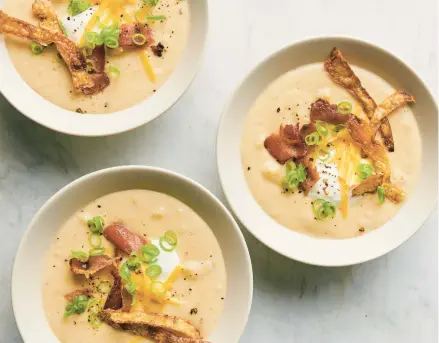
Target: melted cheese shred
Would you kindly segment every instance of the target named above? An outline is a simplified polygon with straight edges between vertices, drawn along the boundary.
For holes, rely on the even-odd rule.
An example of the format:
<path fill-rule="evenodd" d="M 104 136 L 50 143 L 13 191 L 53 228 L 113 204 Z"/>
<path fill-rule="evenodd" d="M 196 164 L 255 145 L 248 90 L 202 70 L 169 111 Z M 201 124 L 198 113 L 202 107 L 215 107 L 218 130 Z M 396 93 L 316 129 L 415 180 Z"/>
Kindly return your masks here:
<path fill-rule="evenodd" d="M 143 50 L 139 50 L 139 55 L 141 59 L 141 61 L 147 75 L 151 82 L 156 83 L 156 75 L 150 62 L 147 52 Z"/>

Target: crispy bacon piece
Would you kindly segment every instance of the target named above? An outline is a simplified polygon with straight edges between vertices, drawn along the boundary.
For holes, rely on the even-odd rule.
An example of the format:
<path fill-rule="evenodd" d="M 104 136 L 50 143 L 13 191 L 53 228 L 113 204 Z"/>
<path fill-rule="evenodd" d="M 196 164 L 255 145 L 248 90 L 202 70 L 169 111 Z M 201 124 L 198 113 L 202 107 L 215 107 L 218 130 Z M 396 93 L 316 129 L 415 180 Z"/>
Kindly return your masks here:
<path fill-rule="evenodd" d="M 362 195 L 366 193 L 375 193 L 378 186 L 380 186 L 383 182 L 383 175 L 381 174 L 376 174 L 378 175 L 373 175 L 369 177 L 363 181 L 358 185 L 352 189 L 352 195 L 355 196 Z"/>
<path fill-rule="evenodd" d="M 301 187 L 304 191 L 305 195 L 307 195 L 312 187 L 315 185 L 320 178 L 320 175 L 319 175 L 311 157 L 307 155 L 302 160 L 298 161 L 298 163 L 302 163 L 306 169 L 307 173 L 307 177 L 305 181 L 301 183 Z"/>
<path fill-rule="evenodd" d="M 110 271 L 111 275 L 112 275 L 114 280 L 113 285 L 104 305 L 104 310 L 106 309 L 117 310 L 121 309 L 123 306 L 123 288 L 122 279 L 118 272 L 116 268 L 112 268 Z"/>
<path fill-rule="evenodd" d="M 129 312 L 124 312 L 108 310 L 103 310 L 100 315 L 102 320 L 111 326 L 119 330 L 128 331 L 141 336 L 152 339 L 156 342 L 169 343 L 202 343 L 199 331 L 189 322 L 178 317 L 155 313 L 147 313 L 139 311 Z"/>
<path fill-rule="evenodd" d="M 94 69 L 93 73 L 99 74 L 103 74 L 105 71 L 105 61 L 106 63 L 105 54 L 105 46 L 103 45 L 99 45 L 101 46 L 96 46 L 91 55 L 87 57 L 87 62 L 91 63 L 93 65 L 93 69 Z"/>
<path fill-rule="evenodd" d="M 164 45 L 160 42 L 156 45 L 152 45 L 151 48 L 152 52 L 153 50 L 154 55 L 159 56 L 157 57 L 162 57 L 163 53 L 165 49 Z"/>
<path fill-rule="evenodd" d="M 401 90 L 398 90 L 391 95 L 380 104 L 376 109 L 371 119 L 370 123 L 372 127 L 373 136 L 378 129 L 383 119 L 387 117 L 391 113 L 398 108 L 406 104 L 411 102 L 415 102 L 414 96 Z"/>
<path fill-rule="evenodd" d="M 360 81 L 351 68 L 339 49 L 335 47 L 332 50 L 329 57 L 324 64 L 326 70 L 335 82 L 347 89 L 361 104 L 369 120 L 373 117 L 375 110 L 377 106 L 375 102 L 364 87 L 362 86 Z M 394 142 L 390 124 L 387 118 L 384 118 L 381 123 L 380 132 L 389 151 L 394 151 Z"/>
<path fill-rule="evenodd" d="M 299 124 L 293 125 L 281 125 L 280 128 L 279 133 L 274 133 L 265 139 L 264 145 L 267 150 L 279 163 L 283 164 L 287 161 L 292 158 L 298 158 L 302 157 L 306 154 L 308 150 L 300 134 Z"/>
<path fill-rule="evenodd" d="M 121 250 L 127 254 L 138 251 L 144 244 L 148 243 L 148 240 L 145 238 L 136 234 L 130 230 L 124 225 L 120 223 L 113 223 L 105 228 L 103 233 L 104 237 L 114 244 L 117 248 Z"/>
<path fill-rule="evenodd" d="M 46 46 L 53 43 L 56 45 L 58 51 L 69 69 L 72 76 L 73 84 L 73 89 L 77 92 L 81 92 L 85 94 L 94 94 L 106 88 L 110 82 L 108 76 L 104 73 L 95 73 L 89 74 L 86 70 L 86 60 L 73 41 L 60 32 L 55 32 L 42 28 L 38 28 L 31 24 L 26 22 L 9 16 L 0 10 L 0 33 L 14 36 L 29 40 L 35 41 L 42 45 Z"/>
<path fill-rule="evenodd" d="M 71 271 L 76 275 L 83 275 L 87 277 L 87 278 L 92 275 L 108 267 L 113 265 L 114 261 L 110 256 L 106 255 L 99 256 L 90 256 L 87 261 L 83 262 L 73 257 L 69 262 Z"/>
<path fill-rule="evenodd" d="M 146 37 L 146 41 L 144 45 L 151 45 L 154 41 L 152 36 L 152 32 L 147 24 L 135 23 L 129 24 L 121 24 L 121 32 L 119 38 L 119 47 L 136 47 L 140 46 L 133 42 L 133 35 L 137 34 L 141 34 Z"/>
<path fill-rule="evenodd" d="M 89 297 L 91 297 L 92 293 L 92 290 L 88 288 L 82 288 L 69 293 L 64 296 L 66 300 L 70 301 L 70 302 L 74 300 L 76 296 L 85 295 Z"/>
<path fill-rule="evenodd" d="M 334 125 L 345 124 L 349 119 L 351 115 L 344 115 L 338 112 L 337 105 L 333 104 L 329 104 L 326 100 L 321 99 L 316 100 L 311 106 L 310 117 L 311 122 L 315 122 L 317 120 L 323 121 Z"/>

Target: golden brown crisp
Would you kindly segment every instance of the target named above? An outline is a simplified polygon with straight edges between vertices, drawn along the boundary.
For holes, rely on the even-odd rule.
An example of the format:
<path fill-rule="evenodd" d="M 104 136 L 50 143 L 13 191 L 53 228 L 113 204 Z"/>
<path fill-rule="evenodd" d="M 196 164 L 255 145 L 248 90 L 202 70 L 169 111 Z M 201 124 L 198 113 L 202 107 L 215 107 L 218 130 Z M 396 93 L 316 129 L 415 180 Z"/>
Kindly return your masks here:
<path fill-rule="evenodd" d="M 361 104 L 369 120 L 373 117 L 377 105 L 373 99 L 362 85 L 360 81 L 351 68 L 339 49 L 335 47 L 331 52 L 329 57 L 324 64 L 325 68 L 333 80 L 335 82 L 347 89 Z M 389 151 L 394 151 L 394 142 L 390 124 L 387 118 L 383 118 L 381 122 L 380 131 L 386 146 Z"/>
<path fill-rule="evenodd" d="M 377 188 L 377 187 L 381 185 L 383 181 L 383 175 L 381 174 L 377 174 L 379 175 L 374 175 L 369 177 L 360 183 L 360 184 L 353 188 L 352 193 L 353 196 L 364 195 L 362 194 L 369 193 L 375 193 Z"/>

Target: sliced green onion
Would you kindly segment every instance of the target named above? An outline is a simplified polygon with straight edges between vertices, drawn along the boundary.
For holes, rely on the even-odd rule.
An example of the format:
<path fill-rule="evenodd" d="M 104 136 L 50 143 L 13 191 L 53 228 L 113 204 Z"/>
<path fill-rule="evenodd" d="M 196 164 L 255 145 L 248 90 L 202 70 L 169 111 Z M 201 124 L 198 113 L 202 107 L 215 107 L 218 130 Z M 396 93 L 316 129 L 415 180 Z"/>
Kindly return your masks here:
<path fill-rule="evenodd" d="M 320 149 L 319 152 L 318 157 L 322 162 L 326 161 L 330 158 L 330 154 L 328 150 Z"/>
<path fill-rule="evenodd" d="M 104 41 L 105 46 L 109 48 L 114 49 L 119 47 L 119 42 L 117 37 L 109 36 L 105 38 Z"/>
<path fill-rule="evenodd" d="M 87 224 L 90 229 L 92 233 L 103 233 L 104 223 L 104 219 L 100 216 L 96 216 L 91 219 L 87 221 Z"/>
<path fill-rule="evenodd" d="M 318 132 L 313 132 L 305 137 L 305 141 L 307 145 L 318 145 L 320 141 L 320 136 Z"/>
<path fill-rule="evenodd" d="M 320 135 L 320 136 L 324 136 L 328 135 L 329 132 L 327 128 L 327 124 L 323 121 L 317 120 L 315 123 L 317 131 Z"/>
<path fill-rule="evenodd" d="M 78 15 L 82 13 L 87 10 L 90 6 L 90 4 L 88 1 L 84 0 L 71 0 L 71 1 L 68 7 L 67 11 L 69 15 L 74 16 Z"/>
<path fill-rule="evenodd" d="M 86 262 L 88 260 L 88 256 L 86 252 L 82 251 L 72 251 L 72 258 L 74 258 L 82 262 Z"/>
<path fill-rule="evenodd" d="M 76 296 L 71 304 L 67 305 L 65 309 L 64 316 L 69 316 L 73 314 L 80 314 L 86 311 L 89 299 L 88 296 L 83 295 L 79 295 L 77 296 Z"/>
<path fill-rule="evenodd" d="M 88 304 L 88 312 L 94 313 L 96 314 L 100 312 L 101 311 L 100 306 L 100 300 L 96 298 L 93 298 L 95 299 L 90 300 Z"/>
<path fill-rule="evenodd" d="M 100 256 L 104 254 L 105 253 L 105 249 L 102 247 L 98 248 L 94 248 L 89 251 L 89 255 L 92 256 Z"/>
<path fill-rule="evenodd" d="M 68 36 L 67 32 L 63 23 L 61 22 L 63 21 L 58 20 L 58 23 L 61 30 L 65 36 Z"/>
<path fill-rule="evenodd" d="M 103 45 L 104 43 L 104 37 L 102 35 L 98 35 L 95 40 L 94 43 L 97 46 Z"/>
<path fill-rule="evenodd" d="M 118 76 L 120 75 L 120 70 L 116 67 L 113 65 L 109 65 L 108 70 L 109 72 L 114 74 Z"/>
<path fill-rule="evenodd" d="M 373 174 L 373 167 L 371 164 L 365 163 L 360 163 L 357 167 L 357 169 L 358 175 L 361 180 L 365 180 L 366 179 Z"/>
<path fill-rule="evenodd" d="M 149 264 L 153 263 L 157 261 L 157 257 L 155 257 L 145 253 L 142 253 L 142 257 L 143 261 Z"/>
<path fill-rule="evenodd" d="M 87 43 L 96 43 L 96 41 L 99 36 L 100 35 L 96 32 L 90 31 L 85 34 L 85 39 Z"/>
<path fill-rule="evenodd" d="M 101 236 L 98 234 L 92 233 L 89 238 L 89 242 L 92 247 L 97 248 L 101 246 Z"/>
<path fill-rule="evenodd" d="M 62 64 L 63 64 L 65 63 L 62 57 L 58 52 L 56 55 L 56 57 L 58 62 Z"/>
<path fill-rule="evenodd" d="M 341 124 L 337 125 L 336 125 L 333 130 L 333 132 L 337 133 L 341 131 L 345 128 L 345 126 Z"/>
<path fill-rule="evenodd" d="M 140 259 L 136 256 L 134 256 L 130 258 L 125 262 L 127 266 L 130 270 L 136 270 L 141 266 L 141 262 Z"/>
<path fill-rule="evenodd" d="M 302 164 L 299 164 L 299 166 L 295 166 L 297 165 L 292 161 L 288 161 L 286 165 L 286 173 L 283 180 L 283 186 L 289 190 L 293 191 L 297 189 L 300 183 L 305 181 L 307 174 L 305 169 Z"/>
<path fill-rule="evenodd" d="M 335 205 L 330 202 L 323 199 L 316 199 L 318 200 L 313 201 L 312 207 L 314 213 L 317 220 L 322 220 L 329 217 L 334 217 L 336 213 L 336 209 Z"/>
<path fill-rule="evenodd" d="M 150 288 L 151 292 L 152 292 L 157 295 L 161 295 L 165 294 L 167 290 L 166 289 L 163 283 L 158 281 L 154 281 L 150 284 Z"/>
<path fill-rule="evenodd" d="M 147 41 L 147 39 L 145 35 L 139 33 L 132 35 L 132 42 L 136 45 L 140 46 L 144 45 Z"/>
<path fill-rule="evenodd" d="M 149 267 L 145 270 L 145 272 L 149 277 L 154 278 L 158 277 L 162 272 L 162 268 L 158 265 L 154 264 L 154 265 L 147 266 Z"/>
<path fill-rule="evenodd" d="M 350 102 L 346 101 L 341 101 L 337 106 L 338 112 L 345 115 L 350 114 L 352 111 L 352 105 Z"/>
<path fill-rule="evenodd" d="M 31 49 L 33 54 L 35 55 L 39 55 L 43 53 L 44 49 L 44 46 L 34 41 L 33 40 L 30 44 Z"/>
<path fill-rule="evenodd" d="M 159 0 L 143 0 L 144 4 L 153 5 L 153 6 L 157 5 Z"/>
<path fill-rule="evenodd" d="M 120 269 L 119 274 L 123 280 L 129 280 L 131 276 L 130 274 L 130 270 L 126 263 L 127 262 L 123 263 Z"/>
<path fill-rule="evenodd" d="M 160 255 L 160 251 L 157 246 L 156 246 L 153 244 L 144 244 L 141 249 L 144 254 L 147 254 L 153 257 L 156 257 Z"/>
<path fill-rule="evenodd" d="M 160 15 L 156 16 L 147 16 L 146 19 L 149 20 L 157 21 L 166 20 L 166 17 L 163 15 Z"/>
<path fill-rule="evenodd" d="M 170 252 L 174 250 L 175 248 L 175 246 L 170 244 L 169 243 L 166 239 L 165 237 L 161 237 L 159 241 L 159 246 L 160 244 L 161 249 L 167 252 Z"/>
<path fill-rule="evenodd" d="M 167 230 L 169 231 L 166 231 L 164 236 L 168 243 L 172 245 L 177 245 L 178 242 L 178 238 L 176 232 L 171 230 Z"/>
<path fill-rule="evenodd" d="M 385 199 L 385 191 L 383 186 L 378 186 L 377 189 L 378 199 L 380 204 L 384 203 Z"/>
<path fill-rule="evenodd" d="M 88 316 L 88 322 L 95 328 L 96 328 L 100 327 L 103 323 L 100 319 L 98 315 L 95 313 L 93 313 Z"/>
<path fill-rule="evenodd" d="M 128 280 L 128 282 L 127 282 L 125 287 L 127 291 L 131 294 L 135 293 L 136 289 L 136 284 L 135 280 L 130 280 L 132 279 Z"/>
<path fill-rule="evenodd" d="M 97 290 L 101 293 L 105 294 L 110 292 L 111 288 L 111 286 L 110 282 L 106 281 L 103 281 L 98 285 Z"/>

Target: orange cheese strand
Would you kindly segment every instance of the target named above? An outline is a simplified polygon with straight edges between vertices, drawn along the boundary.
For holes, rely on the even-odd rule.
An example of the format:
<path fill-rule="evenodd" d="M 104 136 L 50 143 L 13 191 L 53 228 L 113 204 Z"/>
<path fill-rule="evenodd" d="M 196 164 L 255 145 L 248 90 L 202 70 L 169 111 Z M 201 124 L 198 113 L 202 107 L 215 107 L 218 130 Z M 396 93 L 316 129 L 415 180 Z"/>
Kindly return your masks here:
<path fill-rule="evenodd" d="M 151 82 L 155 83 L 156 81 L 156 76 L 154 72 L 153 68 L 150 62 L 146 51 L 140 50 L 139 49 L 139 53 L 141 60 L 143 66 L 147 75 Z"/>
<path fill-rule="evenodd" d="M 342 216 L 345 220 L 347 218 L 348 214 L 348 202 L 349 192 L 349 188 L 344 179 L 343 178 L 339 178 L 341 194 L 341 200 L 339 208 L 342 214 Z"/>

